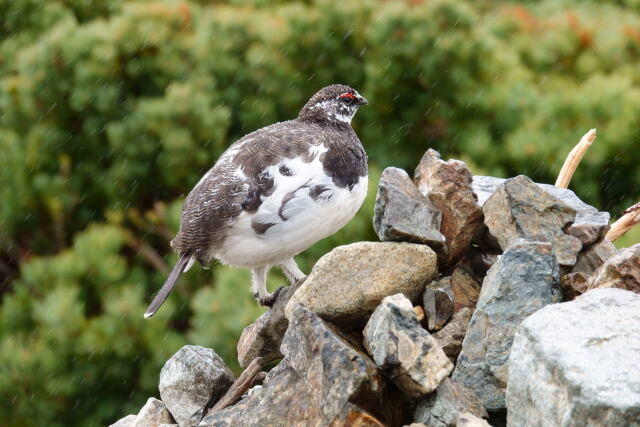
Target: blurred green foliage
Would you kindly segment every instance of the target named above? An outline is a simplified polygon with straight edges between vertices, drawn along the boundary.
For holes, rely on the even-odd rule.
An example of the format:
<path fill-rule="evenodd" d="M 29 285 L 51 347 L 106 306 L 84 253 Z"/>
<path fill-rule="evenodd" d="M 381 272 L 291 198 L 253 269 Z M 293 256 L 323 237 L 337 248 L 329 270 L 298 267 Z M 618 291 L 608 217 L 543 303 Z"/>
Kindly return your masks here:
<path fill-rule="evenodd" d="M 167 245 L 177 228 L 182 199 L 228 144 L 246 133 L 273 122 L 294 117 L 309 96 L 322 86 L 340 81 L 354 86 L 370 100 L 353 122 L 370 155 L 372 172 L 368 201 L 350 225 L 298 257 L 307 272 L 316 259 L 336 245 L 373 238 L 370 222 L 377 178 L 382 167 L 393 165 L 412 170 L 428 146 L 466 161 L 475 173 L 508 176 L 524 173 L 541 182 L 553 182 L 566 154 L 590 127 L 598 128 L 598 137 L 574 177 L 571 187 L 585 200 L 616 215 L 640 195 L 640 1 L 526 2 L 323 0 L 301 2 L 256 0 L 204 1 L 0 0 L 0 417 L 3 425 L 104 425 L 138 409 L 149 395 L 157 395 L 157 376 L 165 359 L 187 342 L 212 347 L 236 370 L 235 346 L 240 330 L 262 312 L 250 295 L 247 272 L 216 266 L 209 271 L 194 267 L 156 317 L 145 322 L 141 314 L 175 259 Z M 285 283 L 280 273 L 271 274 L 270 288 Z M 624 245 L 639 241 L 640 232 L 624 238 Z"/>

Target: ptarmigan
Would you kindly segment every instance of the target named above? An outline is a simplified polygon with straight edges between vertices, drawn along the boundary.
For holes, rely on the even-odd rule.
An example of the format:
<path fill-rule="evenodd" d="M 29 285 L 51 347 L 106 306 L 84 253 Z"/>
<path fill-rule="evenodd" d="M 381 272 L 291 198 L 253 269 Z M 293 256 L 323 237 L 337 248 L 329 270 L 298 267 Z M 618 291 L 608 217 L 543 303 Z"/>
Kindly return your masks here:
<path fill-rule="evenodd" d="M 179 232 L 170 244 L 181 257 L 145 313 L 147 319 L 158 310 L 179 278 L 196 260 L 205 266 L 214 258 L 225 264 L 251 269 L 253 294 L 261 305 L 271 306 L 277 293 L 269 294 L 266 287 L 267 272 L 273 266 L 279 266 L 292 284 L 306 277 L 292 258 L 319 240 L 337 232 L 353 217 L 362 204 L 367 192 L 367 156 L 350 123 L 360 105 L 368 102 L 351 87 L 337 84 L 320 89 L 304 106 L 296 119 L 267 126 L 247 135 L 236 142 L 225 152 L 189 193 L 183 207 Z"/>

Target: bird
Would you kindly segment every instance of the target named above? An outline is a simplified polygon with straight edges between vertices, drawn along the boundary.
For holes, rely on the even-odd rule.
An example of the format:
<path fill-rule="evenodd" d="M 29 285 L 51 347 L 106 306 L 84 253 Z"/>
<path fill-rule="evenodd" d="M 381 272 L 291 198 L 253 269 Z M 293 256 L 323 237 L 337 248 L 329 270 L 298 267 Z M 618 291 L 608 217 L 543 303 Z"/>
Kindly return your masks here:
<path fill-rule="evenodd" d="M 186 197 L 181 214 L 179 231 L 169 245 L 180 257 L 143 316 L 148 319 L 159 309 L 180 277 L 197 261 L 206 268 L 213 259 L 227 265 L 250 269 L 253 294 L 259 304 L 268 307 L 273 305 L 281 288 L 272 293 L 268 293 L 266 285 L 267 274 L 271 267 L 278 266 L 291 284 L 305 280 L 306 276 L 299 268 L 294 257 L 318 241 L 333 234 L 347 224 L 359 210 L 367 194 L 368 174 L 368 158 L 364 148 L 350 123 L 360 106 L 369 102 L 355 90 L 344 84 L 334 84 L 321 89 L 308 100 L 295 119 L 276 123 L 250 133 L 233 143 L 204 175 Z"/>

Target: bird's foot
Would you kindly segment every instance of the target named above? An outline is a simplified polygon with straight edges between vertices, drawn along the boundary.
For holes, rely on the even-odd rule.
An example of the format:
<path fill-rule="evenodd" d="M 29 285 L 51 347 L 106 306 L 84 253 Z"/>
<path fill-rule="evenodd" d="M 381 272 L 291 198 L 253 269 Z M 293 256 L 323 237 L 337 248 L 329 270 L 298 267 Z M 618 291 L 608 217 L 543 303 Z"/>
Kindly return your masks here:
<path fill-rule="evenodd" d="M 273 293 L 265 295 L 262 295 L 262 296 L 257 293 L 254 294 L 254 296 L 260 305 L 267 307 L 272 307 L 276 301 L 278 296 L 280 293 L 284 288 L 285 287 L 278 287 Z"/>

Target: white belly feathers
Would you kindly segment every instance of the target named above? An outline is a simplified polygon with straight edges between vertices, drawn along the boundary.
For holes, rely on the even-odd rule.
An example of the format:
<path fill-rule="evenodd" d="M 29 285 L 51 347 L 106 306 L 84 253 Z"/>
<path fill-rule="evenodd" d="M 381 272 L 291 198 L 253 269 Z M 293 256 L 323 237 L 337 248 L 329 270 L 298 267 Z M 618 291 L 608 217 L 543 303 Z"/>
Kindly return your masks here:
<path fill-rule="evenodd" d="M 335 186 L 331 177 L 324 172 L 320 156 L 327 149 L 321 146 L 316 149 L 316 155 L 313 161 L 306 163 L 301 158 L 287 159 L 266 169 L 274 179 L 274 190 L 270 195 L 261 197 L 262 202 L 255 213 L 242 212 L 235 220 L 229 231 L 222 247 L 210 255 L 226 264 L 251 268 L 263 265 L 275 265 L 303 251 L 316 242 L 336 232 L 350 221 L 361 206 L 367 193 L 367 176 L 362 177 L 352 188 Z"/>

